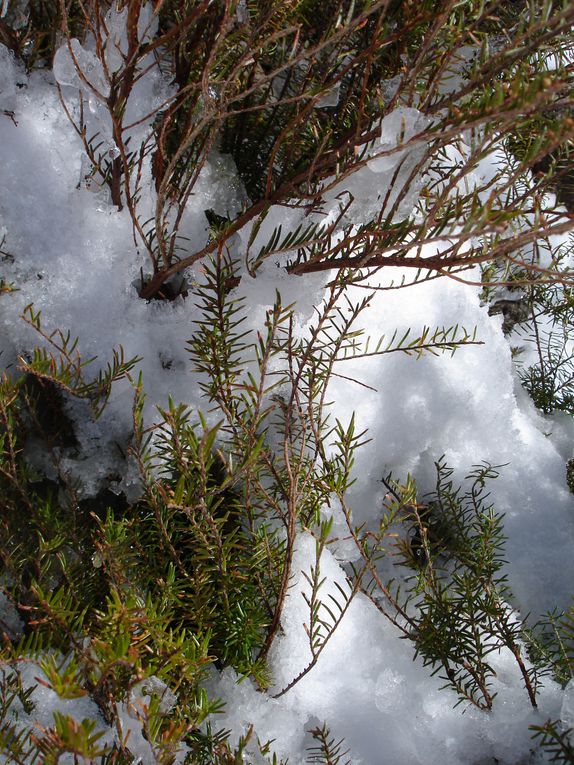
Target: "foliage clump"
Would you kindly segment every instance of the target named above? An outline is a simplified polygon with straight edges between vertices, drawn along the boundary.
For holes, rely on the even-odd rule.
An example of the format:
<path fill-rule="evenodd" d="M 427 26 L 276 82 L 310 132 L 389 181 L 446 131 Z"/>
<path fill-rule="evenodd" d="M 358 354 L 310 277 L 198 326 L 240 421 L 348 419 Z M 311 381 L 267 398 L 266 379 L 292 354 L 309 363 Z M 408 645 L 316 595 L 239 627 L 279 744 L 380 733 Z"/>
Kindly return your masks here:
<path fill-rule="evenodd" d="M 153 426 L 144 421 L 144 385 L 120 347 L 93 378 L 70 331 L 47 331 L 33 305 L 23 314 L 39 341 L 0 382 L 0 551 L 6 612 L 0 671 L 0 747 L 15 763 L 57 763 L 63 753 L 102 765 L 124 765 L 135 758 L 125 715 L 131 715 L 155 763 L 229 764 L 248 756 L 278 760 L 250 728 L 233 748 L 226 732 L 213 732 L 210 718 L 221 706 L 207 691 L 210 673 L 228 666 L 266 692 L 275 686 L 267 658 L 278 637 L 293 576 L 296 541 L 305 534 L 313 539 L 314 560 L 303 576 L 309 660 L 274 696 L 283 696 L 314 668 L 356 598 L 366 597 L 463 704 L 490 711 L 496 698 L 495 656 L 509 652 L 522 679 L 527 701 L 535 708 L 542 676 L 550 672 L 563 683 L 572 675 L 572 614 L 568 610 L 525 632 L 504 575 L 504 520 L 489 501 L 487 486 L 497 469 L 481 464 L 457 487 L 447 464 L 438 462 L 436 492 L 419 500 L 415 482 L 387 479 L 388 501 L 377 529 L 355 524 L 350 498 L 356 453 L 367 440 L 354 423 L 330 420 L 328 386 L 345 361 L 398 353 L 421 357 L 477 343 L 475 333 L 456 324 L 368 339 L 356 326 L 374 294 L 365 279 L 385 267 L 410 268 L 413 283 L 445 275 L 461 278 L 483 263 L 485 290 L 506 281 L 529 292 L 528 320 L 539 360 L 520 372 L 525 386 L 542 412 L 571 412 L 571 274 L 560 252 L 543 262 L 539 247 L 571 230 L 569 169 L 574 123 L 570 117 L 573 67 L 558 54 L 570 43 L 574 11 L 570 3 L 343 0 L 103 2 L 28 2 L 25 23 L 17 22 L 16 4 L 1 4 L 0 41 L 31 70 L 69 56 L 78 84 L 60 83 L 61 103 L 84 146 L 89 166 L 86 178 L 108 192 L 112 206 L 128 210 L 135 243 L 146 252 L 150 270 L 139 279 L 139 297 L 165 299 L 188 292 L 184 270 L 201 260 L 202 280 L 192 286 L 199 313 L 186 347 L 206 405 L 204 414 L 170 400 Z M 132 385 L 133 432 L 128 454 L 139 470 L 141 495 L 131 501 L 106 495 L 88 503 L 60 467 L 59 457 L 76 440 L 68 403 L 81 400 L 94 419 L 102 415 L 116 382 Z M 333 275 L 304 335 L 297 326 L 294 311 L 277 293 L 259 333 L 244 330 L 246 307 L 233 293 L 247 271 L 252 277 L 272 258 L 294 275 L 329 270 Z M 244 190 L 235 210 L 206 211 L 206 240 L 194 250 L 182 233 L 185 213 L 203 168 L 216 153 L 231 155 Z M 56 710 L 50 728 L 32 729 L 33 690 L 22 681 L 22 661 L 41 667 L 41 682 L 63 699 L 90 699 L 114 734 L 109 741 L 89 718 L 81 722 Z M 339 508 L 355 554 L 335 592 L 327 593 L 323 564 L 333 539 L 333 507 Z M 171 90 L 159 107 L 130 123 L 129 108 L 141 79 L 154 67 L 170 80 Z M 326 725 L 312 729 L 308 762 L 343 763 L 348 753 Z M 572 749 L 567 734 L 550 721 L 536 731 L 543 747 L 567 762 Z M 367 170 L 386 181 L 357 213 L 358 174 Z M 301 214 L 294 227 L 278 225 L 261 238 L 272 205 Z M 115 144 L 106 150 L 88 105 L 92 101 L 107 115 Z M 495 152 L 506 159 L 491 179 L 475 178 L 476 167 Z M 28 457 L 31 443 L 40 443 L 52 465 L 43 473 Z M 234 234 L 252 226 L 243 264 L 235 260 Z M 0 298 L 7 300 L 15 286 L 0 280 Z M 88 51 L 97 64 L 88 72 L 79 53 Z M 368 288 L 363 299 L 349 298 L 350 287 Z M 558 55 L 554 69 L 543 64 L 548 54 Z M 398 120 L 398 133 L 384 134 Z M 120 20 L 120 38 L 110 29 Z"/>

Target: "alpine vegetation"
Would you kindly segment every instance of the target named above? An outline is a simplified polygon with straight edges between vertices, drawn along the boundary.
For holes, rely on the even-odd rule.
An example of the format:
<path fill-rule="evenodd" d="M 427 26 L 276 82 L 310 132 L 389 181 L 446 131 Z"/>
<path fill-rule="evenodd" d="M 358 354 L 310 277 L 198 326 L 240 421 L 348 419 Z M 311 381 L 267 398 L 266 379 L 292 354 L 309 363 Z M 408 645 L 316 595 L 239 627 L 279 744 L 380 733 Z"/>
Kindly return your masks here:
<path fill-rule="evenodd" d="M 0 763 L 54 765 L 230 765 L 234 763 L 464 764 L 574 762 L 574 302 L 574 6 L 561 0 L 5 0 L 0 10 Z"/>

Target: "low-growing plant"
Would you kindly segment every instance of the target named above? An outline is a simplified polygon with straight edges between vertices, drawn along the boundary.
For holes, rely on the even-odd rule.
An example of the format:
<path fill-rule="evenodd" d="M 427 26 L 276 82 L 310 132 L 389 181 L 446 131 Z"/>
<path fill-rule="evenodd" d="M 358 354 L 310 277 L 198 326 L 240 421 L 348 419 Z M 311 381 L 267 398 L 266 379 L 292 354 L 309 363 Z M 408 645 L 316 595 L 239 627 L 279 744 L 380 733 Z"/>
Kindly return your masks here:
<path fill-rule="evenodd" d="M 572 730 L 564 730 L 559 721 L 554 722 L 549 721 L 541 726 L 532 726 L 533 735 L 533 739 L 538 741 L 541 747 L 549 756 L 551 762 L 562 763 L 569 765 L 574 762 L 574 747 L 572 744 Z"/>
<path fill-rule="evenodd" d="M 531 307 L 527 319 L 520 325 L 520 333 L 525 343 L 534 348 L 536 357 L 535 364 L 521 364 L 518 356 L 520 380 L 538 408 L 546 415 L 559 410 L 574 415 L 574 400 L 571 392 L 574 381 L 574 353 L 572 347 L 572 330 L 574 326 L 574 296 L 571 288 L 565 285 L 556 285 L 543 289 L 535 281 L 529 289 L 529 299 Z M 557 260 L 560 254 L 556 252 Z"/>
<path fill-rule="evenodd" d="M 61 3 L 51 16 L 42 3 L 32 3 L 26 31 L 11 29 L 7 20 L 0 21 L 4 44 L 37 66 L 39 53 L 30 54 L 30 45 L 46 51 L 62 81 L 61 102 L 83 143 L 88 165 L 80 182 L 107 189 L 113 206 L 127 208 L 133 222 L 134 244 L 148 253 L 150 270 L 142 275 L 139 294 L 146 299 L 157 297 L 171 278 L 232 242 L 235 233 L 251 225 L 252 243 L 273 205 L 301 211 L 298 233 L 277 230 L 246 259 L 252 271 L 266 258 L 287 255 L 289 272 L 300 274 L 326 270 L 354 269 L 357 279 L 384 267 L 411 268 L 414 279 L 459 273 L 495 259 L 554 280 L 567 278 L 537 260 L 536 244 L 545 237 L 570 231 L 573 223 L 544 197 L 566 173 L 563 156 L 572 141 L 572 68 L 567 55 L 574 15 L 570 2 L 553 0 L 519 6 L 498 0 L 487 2 L 425 1 L 415 5 L 384 0 L 333 1 L 328 13 L 318 11 L 314 2 L 223 0 L 216 2 L 103 2 Z M 242 184 L 235 210 L 223 210 L 201 246 L 191 247 L 184 229 L 185 212 L 205 166 L 219 151 L 231 156 Z M 138 90 L 151 71 L 171 78 L 173 86 L 147 114 L 133 112 Z M 484 158 L 512 148 L 514 161 L 483 183 L 474 172 Z M 378 186 L 366 204 L 357 199 L 356 175 L 367 166 L 377 174 Z M 54 41 L 47 33 L 60 23 L 64 40 L 54 56 Z M 333 197 L 342 199 L 339 219 L 333 222 Z M 98 104 L 98 116 L 87 106 L 90 99 Z"/>
<path fill-rule="evenodd" d="M 472 469 L 461 488 L 454 485 L 451 468 L 439 460 L 435 493 L 419 499 L 415 480 L 385 479 L 389 498 L 377 527 L 356 525 L 349 497 L 357 451 L 368 439 L 354 421 L 331 421 L 328 383 L 339 376 L 360 387 L 365 384 L 344 374 L 345 362 L 373 356 L 439 354 L 478 342 L 474 333 L 455 324 L 369 339 L 357 326 L 374 292 L 445 275 L 471 280 L 469 269 L 485 263 L 484 288 L 507 282 L 530 291 L 531 321 L 539 362 L 523 372 L 524 383 L 542 411 L 571 411 L 571 270 L 565 266 L 572 247 L 546 264 L 539 246 L 572 229 L 574 222 L 547 194 L 559 192 L 572 139 L 572 63 L 561 52 L 570 45 L 574 10 L 567 0 L 526 3 L 425 0 L 417 4 L 374 0 L 319 2 L 312 0 L 216 0 L 28 3 L 28 21 L 16 25 L 15 2 L 1 3 L 0 39 L 29 69 L 54 64 L 62 104 L 84 147 L 85 159 L 79 185 L 95 186 L 132 219 L 134 246 L 147 252 L 149 267 L 140 273 L 139 297 L 170 299 L 192 290 L 200 312 L 187 347 L 206 407 L 202 413 L 171 399 L 152 426 L 144 418 L 144 382 L 120 347 L 94 376 L 69 330 L 46 330 L 32 304 L 23 316 L 39 341 L 0 382 L 0 466 L 2 591 L 12 617 L 0 653 L 0 749 L 16 763 L 57 763 L 62 754 L 100 765 L 131 763 L 134 736 L 139 735 L 156 763 L 233 763 L 252 755 L 277 763 L 271 743 L 260 742 L 251 727 L 234 747 L 228 733 L 213 731 L 211 718 L 221 706 L 206 690 L 212 669 L 230 667 L 266 692 L 275 685 L 267 659 L 282 630 L 282 618 L 294 578 L 295 545 L 304 534 L 314 539 L 314 561 L 302 575 L 309 660 L 274 696 L 283 696 L 313 670 L 356 598 L 365 596 L 454 694 L 453 701 L 489 711 L 496 702 L 494 656 L 510 651 L 532 707 L 545 671 L 564 681 L 571 670 L 571 613 L 549 617 L 547 625 L 525 633 L 505 577 L 503 519 L 490 502 L 486 487 L 497 471 L 487 463 Z M 129 451 L 139 470 L 142 491 L 138 500 L 87 506 L 58 464 L 75 435 L 67 404 L 81 399 L 94 419 L 103 415 L 114 384 L 122 379 L 133 385 L 133 438 Z M 330 270 L 333 276 L 304 335 L 278 291 L 259 333 L 244 330 L 247 307 L 233 293 L 246 271 L 254 277 L 271 257 L 295 276 Z M 190 247 L 184 220 L 204 167 L 223 153 L 231 157 L 239 179 L 234 210 L 206 211 L 205 241 Z M 114 734 L 110 744 L 91 718 L 81 722 L 56 710 L 52 726 L 32 729 L 33 693 L 19 674 L 20 662 L 34 662 L 43 683 L 60 697 L 91 699 Z M 327 591 L 324 563 L 333 541 L 334 507 L 341 508 L 357 557 L 346 569 L 346 581 Z M 308 762 L 343 762 L 344 746 L 324 725 L 311 730 Z M 550 722 L 536 730 L 542 746 L 557 757 L 569 757 L 569 735 Z M 160 101 L 133 113 L 139 88 L 152 71 L 162 82 Z M 366 278 L 388 266 L 412 270 L 412 279 L 372 288 Z M 47 476 L 26 457 L 26 447 L 37 438 L 53 464 Z M 263 237 L 273 206 L 299 213 L 295 225 L 277 224 Z M 361 200 L 357 178 L 368 171 L 377 178 L 377 190 Z M 483 179 L 477 168 L 495 153 L 502 159 L 494 176 Z M 202 276 L 189 286 L 184 271 L 201 260 Z M 238 254 L 234 235 L 250 226 L 247 246 Z M 365 288 L 364 299 L 350 299 L 350 285 Z M 12 285 L 0 280 L 1 300 L 9 299 Z M 543 315 L 555 323 L 546 335 L 540 324 Z"/>
<path fill-rule="evenodd" d="M 48 685 L 65 699 L 88 694 L 109 723 L 119 726 L 120 713 L 139 683 L 153 676 L 181 699 L 167 720 L 150 708 L 140 722 L 161 763 L 184 741 L 192 748 L 204 720 L 218 708 L 202 689 L 208 665 L 231 666 L 241 675 L 250 675 L 263 690 L 272 683 L 266 656 L 281 631 L 281 619 L 292 577 L 295 542 L 302 531 L 316 535 L 316 567 L 307 574 L 311 585 L 309 633 L 315 664 L 363 583 L 358 579 L 337 616 L 325 620 L 322 610 L 320 567 L 332 525 L 321 517 L 322 508 L 352 484 L 353 454 L 365 438 L 350 425 L 329 424 L 327 386 L 341 363 L 365 355 L 443 353 L 477 341 L 461 328 L 441 328 L 371 341 L 353 326 L 368 304 L 369 296 L 354 305 L 348 301 L 344 279 L 332 286 L 307 337 L 301 338 L 295 329 L 292 307 L 282 305 L 279 293 L 265 320 L 266 334 L 247 334 L 241 329 L 246 309 L 226 286 L 235 278 L 235 264 L 222 253 L 206 270 L 204 284 L 198 291 L 201 313 L 188 349 L 201 379 L 207 407 L 221 419 L 215 424 L 175 403 L 158 412 L 160 420 L 151 432 L 143 421 L 143 382 L 134 380 L 133 455 L 141 469 L 142 497 L 134 504 L 84 515 L 65 479 L 38 482 L 23 457 L 28 423 L 38 420 L 24 381 L 30 378 L 55 386 L 62 397 L 88 397 L 96 418 L 113 382 L 130 375 L 133 359 L 111 367 L 91 382 L 76 345 L 65 332 L 45 332 L 32 308 L 26 313 L 44 345 L 20 364 L 23 375 L 15 381 L 5 376 L 2 401 L 2 479 L 13 510 L 5 516 L 3 530 L 3 564 L 12 584 L 5 590 L 23 618 L 23 636 L 19 645 L 6 647 L 5 661 L 13 663 L 21 654 L 40 662 Z M 99 754 L 96 731 L 61 716 L 38 742 L 44 758 L 63 748 L 93 759 L 111 756 L 109 748 Z M 117 751 L 126 754 L 130 745 L 118 734 Z M 334 456 L 327 456 L 326 440 L 333 440 Z"/>
<path fill-rule="evenodd" d="M 506 648 L 512 654 L 522 678 L 529 703 L 535 708 L 538 679 L 537 669 L 528 665 L 522 643 L 522 624 L 512 610 L 512 599 L 503 570 L 504 535 L 502 518 L 488 501 L 487 482 L 497 476 L 496 470 L 490 465 L 477 466 L 467 477 L 470 486 L 464 490 L 453 485 L 451 469 L 442 461 L 436 464 L 437 474 L 436 491 L 422 502 L 417 501 L 415 484 L 410 478 L 402 487 L 390 478 L 385 479 L 390 501 L 378 531 L 352 527 L 352 514 L 341 497 L 350 532 L 361 552 L 362 563 L 353 566 L 351 580 L 414 646 L 415 652 L 458 696 L 458 703 L 469 703 L 481 709 L 491 709 L 496 693 L 490 689 L 496 673 L 488 658 Z M 384 581 L 379 564 L 390 556 L 412 573 Z M 395 541 L 397 524 L 408 529 Z"/>

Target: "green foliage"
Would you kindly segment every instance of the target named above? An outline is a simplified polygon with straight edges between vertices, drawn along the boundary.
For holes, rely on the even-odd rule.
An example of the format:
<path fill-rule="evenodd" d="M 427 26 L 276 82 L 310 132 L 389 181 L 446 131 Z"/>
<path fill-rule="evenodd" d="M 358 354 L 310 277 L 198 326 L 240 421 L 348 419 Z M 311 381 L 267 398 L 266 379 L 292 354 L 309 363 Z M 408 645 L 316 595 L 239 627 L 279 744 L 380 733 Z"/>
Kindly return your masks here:
<path fill-rule="evenodd" d="M 33 686 L 27 689 L 23 688 L 20 675 L 16 671 L 12 671 L 5 666 L 0 669 L 0 751 L 17 765 L 23 765 L 36 762 L 38 754 L 38 748 L 30 737 L 29 731 L 25 729 L 18 729 L 16 722 L 17 717 L 14 713 L 15 708 L 21 707 L 24 712 L 28 714 L 34 710 L 34 705 L 30 698 L 33 691 Z"/>
<path fill-rule="evenodd" d="M 157 456 L 161 478 L 151 484 L 144 500 L 138 504 L 130 529 L 130 543 L 135 538 L 139 555 L 132 574 L 133 581 L 160 601 L 172 602 L 174 624 L 181 625 L 195 635 L 208 637 L 210 655 L 222 664 L 234 666 L 240 673 L 255 673 L 264 684 L 264 666 L 256 665 L 256 653 L 269 620 L 269 599 L 273 595 L 269 587 L 262 589 L 262 579 L 270 563 L 266 558 L 266 550 L 277 549 L 277 577 L 281 572 L 280 544 L 263 530 L 249 535 L 243 527 L 244 502 L 241 493 L 233 488 L 237 475 L 227 473 L 221 454 L 213 453 L 218 428 L 208 430 L 204 422 L 196 430 L 189 422 L 190 412 L 171 403 L 169 411 L 162 412 L 163 420 L 158 433 Z"/>
<path fill-rule="evenodd" d="M 194 293 L 200 313 L 187 346 L 206 406 L 204 414 L 170 399 L 153 426 L 144 421 L 143 381 L 132 377 L 138 359 L 126 359 L 120 347 L 93 377 L 70 331 L 45 331 L 38 311 L 28 305 L 23 319 L 38 333 L 40 346 L 21 359 L 18 372 L 0 380 L 0 552 L 3 593 L 23 620 L 23 635 L 9 636 L 0 651 L 0 750 L 16 763 L 56 763 L 63 752 L 97 765 L 132 763 L 129 736 L 121 729 L 120 710 L 129 707 L 158 763 L 171 764 L 184 743 L 189 764 L 230 765 L 249 757 L 278 761 L 250 727 L 234 749 L 226 732 L 213 732 L 209 718 L 221 705 L 205 691 L 209 668 L 231 667 L 266 691 L 272 684 L 267 658 L 277 636 L 293 575 L 294 548 L 302 534 L 314 539 L 314 560 L 302 577 L 310 660 L 275 696 L 282 696 L 313 669 L 358 594 L 363 592 L 461 702 L 489 711 L 495 702 L 493 654 L 508 649 L 519 667 L 530 703 L 535 706 L 539 676 L 550 673 L 564 684 L 572 676 L 574 617 L 572 608 L 525 633 L 516 613 L 504 573 L 504 521 L 489 501 L 486 484 L 498 474 L 489 464 L 475 467 L 458 489 L 446 464 L 438 462 L 436 491 L 419 504 L 414 480 L 387 483 L 390 499 L 377 528 L 355 526 L 347 495 L 354 482 L 355 454 L 368 440 L 355 423 L 330 420 L 328 385 L 335 376 L 364 387 L 344 374 L 344 362 L 399 352 L 419 358 L 478 343 L 475 332 L 453 324 L 370 338 L 355 326 L 373 296 L 352 302 L 347 288 L 371 269 L 388 265 L 416 268 L 415 281 L 488 262 L 485 278 L 525 281 L 533 317 L 525 327 L 536 347 L 539 362 L 520 372 L 523 382 L 541 411 L 573 413 L 571 332 L 573 300 L 564 265 L 569 247 L 543 273 L 560 283 L 550 289 L 535 277 L 537 258 L 514 270 L 515 251 L 546 240 L 555 229 L 541 208 L 547 190 L 566 200 L 573 125 L 560 111 L 571 94 L 571 68 L 563 61 L 548 72 L 543 55 L 567 42 L 574 15 L 567 2 L 378 2 L 374 0 L 277 0 L 222 3 L 167 0 L 155 4 L 160 29 L 153 40 L 138 39 L 139 0 L 125 0 L 127 48 L 99 101 L 107 109 L 119 157 L 102 150 L 101 135 L 88 132 L 84 107 L 67 109 L 91 163 L 84 180 L 109 188 L 114 205 L 127 207 L 137 238 L 149 252 L 151 276 L 141 277 L 141 297 L 168 297 L 167 280 L 201 258 L 204 271 Z M 66 402 L 73 398 L 85 401 L 94 419 L 103 413 L 115 381 L 128 380 L 134 389 L 132 457 L 139 467 L 143 494 L 137 502 L 90 509 L 58 469 L 57 457 L 76 437 Z M 252 222 L 251 248 L 274 204 L 300 208 L 313 217 L 291 229 L 280 224 L 245 259 L 252 277 L 268 258 L 287 255 L 294 273 L 333 269 L 335 274 L 304 336 L 278 292 L 259 333 L 244 330 L 247 306 L 232 293 L 242 276 L 230 254 L 233 234 Z M 0 23 L 0 39 L 31 68 L 49 64 L 62 39 L 93 37 L 95 53 L 104 63 L 106 2 L 32 3 L 26 25 L 17 26 L 12 11 Z M 348 216 L 354 197 L 341 186 L 375 154 L 381 119 L 397 105 L 414 106 L 430 120 L 414 143 L 425 147 L 417 166 L 404 177 L 402 160 L 376 210 L 359 223 Z M 178 228 L 202 168 L 216 149 L 232 155 L 247 194 L 235 216 L 205 211 L 210 227 L 205 247 L 190 254 Z M 117 736 L 105 747 L 94 723 L 55 712 L 52 726 L 31 730 L 32 690 L 24 687 L 17 667 L 21 657 L 37 663 L 44 683 L 64 699 L 91 698 Z M 133 146 L 125 115 L 129 94 L 153 57 L 175 86 L 140 146 Z M 333 539 L 332 504 L 340 506 L 357 553 L 344 583 L 326 581 L 324 559 Z M 343 764 L 348 753 L 325 725 L 312 730 L 307 762 Z M 472 174 L 483 158 L 503 147 L 509 154 L 514 186 L 503 173 L 475 188 Z M 572 761 L 569 736 L 550 721 L 535 734 L 555 761 Z M 152 157 L 155 208 L 143 222 L 140 203 L 146 158 Z M 50 479 L 33 469 L 23 454 L 36 440 L 55 464 Z M 428 183 L 410 214 L 399 213 L 424 169 Z M 468 138 L 467 155 L 453 168 L 451 154 L 462 133 Z M 324 202 L 338 192 L 339 214 L 323 221 Z M 451 248 L 424 258 L 421 251 L 438 240 Z M 14 287 L 0 280 L 2 296 Z M 524 660 L 524 640 L 534 667 Z"/>
<path fill-rule="evenodd" d="M 0 391 L 0 488 L 3 506 L 3 522 L 0 528 L 3 571 L 11 577 L 11 590 L 16 600 L 20 601 L 33 622 L 37 599 L 44 591 L 49 593 L 48 600 L 71 616 L 77 609 L 83 610 L 100 602 L 102 595 L 102 583 L 100 574 L 91 566 L 90 557 L 93 546 L 87 516 L 77 506 L 74 490 L 69 486 L 60 490 L 58 484 L 47 480 L 32 470 L 23 458 L 22 452 L 36 421 L 29 409 L 30 401 L 26 395 L 22 377 L 15 383 L 5 376 Z M 55 646 L 67 640 L 58 623 L 47 620 L 43 612 L 38 621 L 38 635 L 44 628 L 53 634 Z M 75 506 L 77 511 L 69 512 Z"/>
<path fill-rule="evenodd" d="M 551 288 L 543 289 L 534 287 L 532 297 L 533 307 L 529 321 L 523 324 L 522 333 L 526 341 L 536 349 L 537 362 L 526 367 L 519 366 L 519 378 L 539 409 L 547 415 L 559 410 L 574 415 L 574 398 L 572 391 L 574 380 L 574 353 L 571 342 L 574 325 L 574 295 L 570 286 L 560 285 Z"/>
<path fill-rule="evenodd" d="M 554 611 L 548 614 L 530 630 L 526 634 L 530 658 L 538 666 L 539 671 L 551 674 L 555 680 L 564 686 L 574 677 L 574 602 L 570 607 L 561 612 Z"/>
<path fill-rule="evenodd" d="M 546 414 L 550 414 L 555 411 L 562 411 L 574 415 L 574 396 L 571 391 L 574 380 L 574 353 L 570 352 L 569 344 L 571 336 L 565 327 L 558 330 L 545 331 L 539 334 L 540 363 L 520 371 L 520 378 L 522 383 L 537 407 Z"/>
<path fill-rule="evenodd" d="M 535 670 L 527 669 L 522 656 L 521 639 L 522 626 L 511 611 L 511 595 L 503 572 L 505 539 L 502 518 L 488 501 L 486 483 L 499 475 L 491 465 L 477 466 L 466 478 L 470 487 L 464 491 L 452 485 L 452 469 L 438 462 L 436 491 L 421 505 L 414 503 L 406 506 L 405 523 L 411 524 L 408 537 L 398 542 L 402 563 L 415 572 L 408 580 L 402 610 L 406 611 L 415 606 L 417 615 L 410 619 L 409 636 L 425 665 L 431 667 L 458 694 L 458 703 L 469 702 L 480 708 L 491 709 L 496 694 L 490 689 L 496 673 L 488 658 L 505 647 L 512 652 L 520 670 L 531 703 L 535 706 L 537 678 Z"/>
<path fill-rule="evenodd" d="M 12 50 L 15 55 L 22 59 L 28 69 L 51 67 L 54 55 L 61 41 L 60 32 L 63 19 L 60 3 L 49 0 L 30 0 L 26 4 L 15 2 L 8 2 L 6 17 L 0 20 L 0 43 Z M 77 0 L 71 0 L 67 5 L 67 18 L 71 36 L 82 38 L 86 28 L 86 19 L 82 9 L 82 3 Z"/>
<path fill-rule="evenodd" d="M 97 742 L 102 736 L 102 732 L 95 732 L 96 723 L 94 720 L 84 719 L 79 723 L 71 717 L 54 711 L 54 727 L 37 738 L 38 749 L 43 757 L 44 765 L 58 765 L 61 755 L 66 752 L 85 758 L 89 761 L 93 761 L 105 754 L 105 750 Z"/>
<path fill-rule="evenodd" d="M 557 411 L 574 415 L 574 400 L 572 392 L 574 380 L 574 350 L 572 346 L 574 327 L 574 292 L 568 276 L 566 264 L 571 256 L 573 240 L 570 238 L 554 246 L 547 240 L 543 247 L 552 253 L 552 268 L 563 277 L 560 282 L 548 284 L 543 274 L 529 274 L 521 268 L 512 269 L 505 274 L 509 281 L 509 289 L 516 294 L 512 300 L 496 301 L 496 291 L 486 287 L 483 291 L 483 299 L 492 301 L 489 313 L 503 312 L 505 319 L 503 327 L 507 333 L 514 329 L 513 352 L 519 379 L 539 410 L 547 415 Z M 483 281 L 492 282 L 500 272 L 499 266 L 493 264 L 483 272 Z M 526 350 L 528 361 L 523 357 Z"/>
<path fill-rule="evenodd" d="M 329 728 L 325 724 L 321 727 L 318 727 L 309 731 L 316 743 L 314 746 L 308 747 L 307 763 L 311 764 L 334 765 L 350 765 L 350 760 L 343 759 L 348 755 L 349 751 L 342 751 L 344 743 L 342 740 L 338 741 L 331 737 Z"/>
<path fill-rule="evenodd" d="M 563 730 L 560 721 L 552 721 L 548 720 L 544 725 L 538 726 L 530 726 L 533 733 L 533 739 L 538 741 L 539 745 L 547 754 L 550 758 L 550 762 L 562 763 L 569 765 L 574 762 L 574 747 L 571 742 L 573 730 Z"/>
<path fill-rule="evenodd" d="M 143 679 L 153 675 L 182 695 L 175 717 L 168 720 L 152 705 L 143 713 L 142 724 L 158 753 L 158 762 L 168 762 L 190 725 L 197 726 L 218 707 L 202 691 L 200 681 L 209 662 L 209 640 L 188 633 L 175 616 L 175 594 L 163 588 L 161 599 L 154 601 L 130 570 L 134 560 L 134 544 L 141 536 L 130 525 L 129 515 L 116 521 L 112 510 L 102 517 L 83 511 L 72 486 L 51 481 L 33 472 L 22 455 L 31 436 L 37 437 L 37 400 L 29 395 L 25 376 L 13 380 L 4 375 L 0 388 L 0 492 L 4 509 L 0 531 L 2 546 L 2 571 L 6 593 L 24 619 L 23 636 L 15 647 L 6 642 L 1 650 L 3 667 L 14 666 L 13 673 L 3 670 L 1 687 L 5 712 L 2 721 L 2 752 L 10 752 L 13 762 L 57 762 L 61 752 L 69 752 L 99 765 L 132 761 L 124 744 L 115 752 L 99 746 L 100 732 L 95 731 L 93 720 L 79 721 L 56 712 L 53 726 L 32 736 L 25 723 L 34 706 L 29 702 L 31 688 L 23 689 L 15 660 L 18 656 L 37 657 L 46 679 L 42 681 L 62 698 L 74 699 L 90 695 L 110 723 L 117 718 L 117 704 L 128 699 L 132 688 Z M 93 383 L 84 382 L 84 364 L 74 342 L 61 332 L 50 336 L 59 352 L 55 359 L 46 351 L 37 351 L 32 360 L 21 367 L 30 376 L 56 383 L 70 394 L 107 397 L 112 381 L 126 375 L 129 364 L 114 364 Z M 8 713 L 19 703 L 26 714 L 18 718 Z"/>

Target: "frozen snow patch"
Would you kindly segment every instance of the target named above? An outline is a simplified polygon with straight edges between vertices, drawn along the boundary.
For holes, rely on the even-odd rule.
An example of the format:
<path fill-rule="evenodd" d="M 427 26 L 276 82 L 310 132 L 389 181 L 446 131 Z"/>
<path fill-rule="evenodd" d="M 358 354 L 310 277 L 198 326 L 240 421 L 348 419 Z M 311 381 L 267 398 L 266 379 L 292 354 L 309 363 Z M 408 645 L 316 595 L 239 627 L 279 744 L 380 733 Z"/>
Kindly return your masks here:
<path fill-rule="evenodd" d="M 415 108 L 401 106 L 397 108 L 383 118 L 381 122 L 380 151 L 391 151 L 396 147 L 407 143 L 424 130 L 432 121 Z M 396 151 L 389 155 L 373 159 L 368 162 L 369 169 L 376 173 L 392 173 L 406 157 L 408 152 L 409 158 L 409 164 L 414 166 L 424 153 L 424 146 L 417 146 L 416 150 L 412 148 Z"/>
<path fill-rule="evenodd" d="M 81 88 L 85 88 L 90 85 L 104 96 L 109 93 L 109 85 L 106 81 L 101 63 L 93 52 L 85 49 L 78 39 L 74 38 L 64 44 L 56 51 L 53 64 L 53 73 L 57 82 L 61 85 Z"/>

